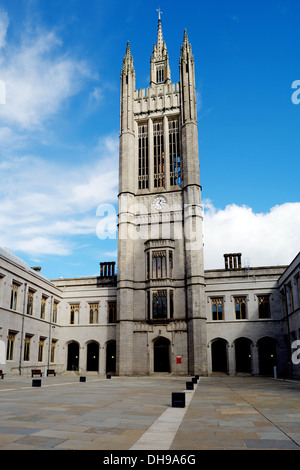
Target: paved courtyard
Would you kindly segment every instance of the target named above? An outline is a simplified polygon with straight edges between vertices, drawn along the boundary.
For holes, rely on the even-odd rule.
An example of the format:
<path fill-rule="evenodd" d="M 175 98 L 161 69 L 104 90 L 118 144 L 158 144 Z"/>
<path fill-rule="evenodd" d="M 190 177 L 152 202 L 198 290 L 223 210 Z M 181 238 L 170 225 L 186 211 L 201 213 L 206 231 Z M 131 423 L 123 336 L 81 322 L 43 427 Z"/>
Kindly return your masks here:
<path fill-rule="evenodd" d="M 92 376 L 86 376 L 86 382 L 81 382 L 76 374 L 57 377 L 42 377 L 42 387 L 32 387 L 32 378 L 18 377 L 6 377 L 0 381 L 0 450 L 132 450 L 229 450 L 266 449 L 300 450 L 300 383 L 257 377 L 242 377 L 214 376 L 200 379 L 194 390 L 186 390 L 186 381 L 191 381 L 190 377 L 155 376 L 151 377 L 113 377 L 109 379 Z M 172 392 L 185 392 L 186 408 L 175 408 L 171 406 Z"/>

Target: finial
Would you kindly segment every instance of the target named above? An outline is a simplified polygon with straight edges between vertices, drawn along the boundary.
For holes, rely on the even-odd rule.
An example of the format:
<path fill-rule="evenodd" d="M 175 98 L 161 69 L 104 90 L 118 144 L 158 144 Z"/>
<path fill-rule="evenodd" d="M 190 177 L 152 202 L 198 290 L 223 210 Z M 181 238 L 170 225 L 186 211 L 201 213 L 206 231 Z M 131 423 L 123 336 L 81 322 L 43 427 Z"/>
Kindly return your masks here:
<path fill-rule="evenodd" d="M 159 18 L 159 22 L 161 20 L 161 16 L 162 12 L 160 9 L 161 8 L 155 10 L 158 12 Z"/>
<path fill-rule="evenodd" d="M 188 42 L 187 30 L 185 28 L 184 31 L 184 37 L 183 41 L 186 42 Z"/>

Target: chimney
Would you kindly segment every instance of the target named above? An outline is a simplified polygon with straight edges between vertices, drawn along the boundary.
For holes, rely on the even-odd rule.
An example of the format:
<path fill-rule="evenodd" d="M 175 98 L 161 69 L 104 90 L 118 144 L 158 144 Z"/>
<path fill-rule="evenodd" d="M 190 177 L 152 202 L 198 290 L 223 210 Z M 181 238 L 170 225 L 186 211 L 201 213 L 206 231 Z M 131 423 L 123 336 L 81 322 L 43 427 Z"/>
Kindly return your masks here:
<path fill-rule="evenodd" d="M 40 273 L 42 268 L 40 267 L 32 267 L 31 269 L 39 273 Z"/>
<path fill-rule="evenodd" d="M 115 262 L 101 262 L 100 265 L 100 277 L 104 278 L 113 277 L 114 277 L 115 271 Z"/>
<path fill-rule="evenodd" d="M 225 264 L 225 270 L 231 270 L 240 269 L 242 268 L 241 263 L 241 258 L 242 254 L 240 253 L 230 253 L 228 254 L 224 254 Z"/>

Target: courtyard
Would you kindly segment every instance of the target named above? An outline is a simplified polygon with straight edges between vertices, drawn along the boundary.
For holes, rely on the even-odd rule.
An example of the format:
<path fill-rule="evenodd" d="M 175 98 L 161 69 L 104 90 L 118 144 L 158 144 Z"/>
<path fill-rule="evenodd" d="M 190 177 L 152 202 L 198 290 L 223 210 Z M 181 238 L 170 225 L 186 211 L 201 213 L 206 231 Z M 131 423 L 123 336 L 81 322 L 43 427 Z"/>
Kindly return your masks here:
<path fill-rule="evenodd" d="M 201 378 L 191 391 L 186 389 L 186 382 L 192 378 L 160 375 L 145 377 L 102 377 L 87 374 L 85 383 L 75 374 L 53 377 L 42 377 L 40 387 L 32 386 L 32 378 L 19 376 L 7 377 L 0 381 L 0 450 L 50 450 L 149 451 L 154 450 L 169 451 L 232 450 L 300 450 L 300 382 L 261 377 L 219 375 Z M 172 392 L 185 392 L 186 408 L 172 407 Z"/>

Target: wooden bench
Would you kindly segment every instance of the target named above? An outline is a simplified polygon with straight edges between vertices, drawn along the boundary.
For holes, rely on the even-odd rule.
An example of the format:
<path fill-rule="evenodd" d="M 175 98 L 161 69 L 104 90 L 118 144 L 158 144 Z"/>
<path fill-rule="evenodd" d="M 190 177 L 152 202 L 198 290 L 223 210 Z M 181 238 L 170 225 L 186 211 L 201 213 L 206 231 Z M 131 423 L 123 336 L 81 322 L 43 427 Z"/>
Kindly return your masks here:
<path fill-rule="evenodd" d="M 41 378 L 42 376 L 42 371 L 39 369 L 34 369 L 30 372 L 32 373 L 32 377 L 35 375 L 40 375 Z"/>
<path fill-rule="evenodd" d="M 3 370 L 0 370 L 0 375 L 3 380 L 4 378 L 5 373 L 3 373 Z"/>
<path fill-rule="evenodd" d="M 56 371 L 53 369 L 48 369 L 47 372 L 47 376 L 52 375 L 56 376 Z"/>

